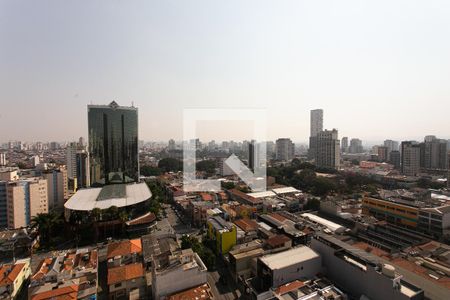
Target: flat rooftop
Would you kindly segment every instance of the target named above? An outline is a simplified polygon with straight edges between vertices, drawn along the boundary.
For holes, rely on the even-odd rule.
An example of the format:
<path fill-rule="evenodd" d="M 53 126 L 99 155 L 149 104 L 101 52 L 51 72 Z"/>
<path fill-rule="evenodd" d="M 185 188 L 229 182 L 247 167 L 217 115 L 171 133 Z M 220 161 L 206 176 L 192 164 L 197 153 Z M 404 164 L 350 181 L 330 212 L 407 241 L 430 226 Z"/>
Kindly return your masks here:
<path fill-rule="evenodd" d="M 301 262 L 306 261 L 313 259 L 320 258 L 319 254 L 310 248 L 305 246 L 294 248 L 286 251 L 275 254 L 262 257 L 261 260 L 266 266 L 273 270 L 276 269 L 281 269 Z"/>
<path fill-rule="evenodd" d="M 78 190 L 64 205 L 66 209 L 80 211 L 89 211 L 95 208 L 106 209 L 112 206 L 115 206 L 119 208 L 128 206 L 143 202 L 151 198 L 152 194 L 146 183 L 135 183 L 131 184 L 122 184 L 110 185 L 99 188 L 90 188 Z"/>

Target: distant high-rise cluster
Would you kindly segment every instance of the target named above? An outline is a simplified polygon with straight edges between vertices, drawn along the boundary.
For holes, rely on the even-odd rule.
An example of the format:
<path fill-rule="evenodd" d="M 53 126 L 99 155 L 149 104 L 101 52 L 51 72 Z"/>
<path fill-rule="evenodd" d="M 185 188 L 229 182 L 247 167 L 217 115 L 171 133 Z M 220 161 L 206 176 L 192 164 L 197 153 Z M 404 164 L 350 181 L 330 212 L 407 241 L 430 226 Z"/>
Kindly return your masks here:
<path fill-rule="evenodd" d="M 323 130 L 323 109 L 316 109 L 311 111 L 311 125 L 309 145 L 310 145 L 308 155 L 310 159 L 314 159 L 315 163 L 318 167 L 338 169 L 340 165 L 340 141 L 338 137 L 338 132 L 336 129 L 330 130 Z"/>

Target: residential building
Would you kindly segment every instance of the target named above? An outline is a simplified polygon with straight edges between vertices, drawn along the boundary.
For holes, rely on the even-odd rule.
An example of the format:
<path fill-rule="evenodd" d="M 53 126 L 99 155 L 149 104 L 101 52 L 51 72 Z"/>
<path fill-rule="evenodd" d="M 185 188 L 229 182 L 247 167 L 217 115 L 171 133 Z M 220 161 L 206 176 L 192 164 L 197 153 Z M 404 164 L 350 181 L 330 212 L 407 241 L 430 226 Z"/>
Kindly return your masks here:
<path fill-rule="evenodd" d="M 388 147 L 384 146 L 378 146 L 377 153 L 378 157 L 378 161 L 381 162 L 387 162 L 388 160 L 388 153 L 389 155 L 388 149 L 389 151 Z"/>
<path fill-rule="evenodd" d="M 315 162 L 317 167 L 329 168 L 338 169 L 340 165 L 340 142 L 338 138 L 338 131 L 335 129 L 331 130 L 325 130 L 318 133 L 316 143 L 316 147 Z"/>
<path fill-rule="evenodd" d="M 255 265 L 256 258 L 261 257 L 265 252 L 263 248 L 263 243 L 259 240 L 255 240 L 244 244 L 237 245 L 228 253 L 229 267 L 233 278 L 236 282 L 239 280 L 246 280 L 252 276 L 256 275 L 256 263 Z"/>
<path fill-rule="evenodd" d="M 373 255 L 350 245 L 330 235 L 321 233 L 317 233 L 311 242 L 311 248 L 322 257 L 323 273 L 338 286 L 350 294 L 356 299 L 366 299 L 381 300 L 388 299 L 393 300 L 420 299 L 424 299 L 424 291 L 420 288 L 403 279 L 403 276 L 398 274 L 396 270 L 392 265 L 384 264 L 376 257 Z"/>
<path fill-rule="evenodd" d="M 348 138 L 349 137 L 343 137 L 341 141 L 341 152 L 343 153 L 347 153 L 349 149 Z"/>
<path fill-rule="evenodd" d="M 179 249 L 155 257 L 152 267 L 152 295 L 154 300 L 164 299 L 172 294 L 205 284 L 207 281 L 207 269 L 197 253 L 193 252 L 192 249 L 178 250 Z"/>
<path fill-rule="evenodd" d="M 445 205 L 436 207 L 428 208 L 420 208 L 418 216 L 418 230 L 439 237 L 446 235 L 450 235 L 450 205 Z"/>
<path fill-rule="evenodd" d="M 171 151 L 172 151 L 176 149 L 176 145 L 175 140 L 171 139 L 170 139 L 168 143 L 168 150 Z"/>
<path fill-rule="evenodd" d="M 47 185 L 47 180 L 40 178 L 29 178 L 31 179 L 17 181 L 8 183 L 7 188 L 7 209 L 8 227 L 12 229 L 29 226 L 32 218 L 40 213 L 47 213 L 49 208 Z"/>
<path fill-rule="evenodd" d="M 120 183 L 139 182 L 138 135 L 138 109 L 135 107 L 128 107 L 120 106 L 114 101 L 107 105 L 88 105 L 89 152 L 90 156 L 91 178 L 91 185 L 100 185 L 116 183 Z"/>
<path fill-rule="evenodd" d="M 75 251 L 69 251 L 58 254 L 55 256 L 46 258 L 42 260 L 36 272 L 31 278 L 31 282 L 28 289 L 28 299 L 33 300 L 73 299 L 97 299 L 98 275 L 98 255 L 97 250 L 80 249 Z"/>
<path fill-rule="evenodd" d="M 416 176 L 420 171 L 420 166 L 421 148 L 419 144 L 411 141 L 403 141 L 401 144 L 401 171 L 404 175 L 411 176 Z"/>
<path fill-rule="evenodd" d="M 258 258 L 257 265 L 257 276 L 259 280 L 259 286 L 261 290 L 268 290 L 271 288 L 277 288 L 286 283 L 302 279 L 313 279 L 321 270 L 321 257 L 311 248 L 304 246 L 299 246 L 299 247 L 278 253 L 268 255 Z"/>
<path fill-rule="evenodd" d="M 66 200 L 68 199 L 68 176 L 66 168 L 61 168 L 57 170 L 51 170 L 43 173 L 43 177 L 47 180 L 48 201 L 49 207 L 51 209 L 62 209 Z"/>
<path fill-rule="evenodd" d="M 78 146 L 77 143 L 73 142 L 68 145 L 66 149 L 66 162 L 68 177 L 69 179 L 73 179 L 77 178 L 76 161 L 76 155 L 78 150 Z"/>
<path fill-rule="evenodd" d="M 293 159 L 294 155 L 294 145 L 290 138 L 278 138 L 276 142 L 276 159 L 278 160 L 285 161 L 289 161 Z"/>
<path fill-rule="evenodd" d="M 364 151 L 361 140 L 357 138 L 354 138 L 350 140 L 349 153 L 355 154 L 358 153 L 363 153 Z"/>
<path fill-rule="evenodd" d="M 447 169 L 447 154 L 448 156 L 447 140 L 438 139 L 434 136 L 426 136 L 424 142 L 420 144 L 421 153 L 420 162 L 420 167 L 424 169 L 439 169 L 443 170 Z"/>
<path fill-rule="evenodd" d="M 395 169 L 400 170 L 401 168 L 401 156 L 400 151 L 394 150 L 389 153 L 389 163 L 393 165 Z"/>
<path fill-rule="evenodd" d="M 0 167 L 8 165 L 7 164 L 6 153 L 0 152 Z"/>
<path fill-rule="evenodd" d="M 141 239 L 135 239 L 131 240 L 125 240 L 109 244 L 107 248 L 107 282 L 109 294 L 109 299 L 120 299 L 124 298 L 129 299 L 144 299 L 146 295 L 146 288 L 145 269 L 143 264 L 142 249 L 142 243 Z"/>
<path fill-rule="evenodd" d="M 390 140 L 385 140 L 384 142 L 384 146 L 388 148 L 387 149 L 388 153 L 391 153 L 393 151 L 399 151 L 399 145 L 398 141 Z"/>
<path fill-rule="evenodd" d="M 227 254 L 233 246 L 235 246 L 237 242 L 237 229 L 235 225 L 231 223 L 227 222 L 222 218 L 218 216 L 215 216 L 208 219 L 207 223 L 208 227 L 208 237 L 214 240 L 216 244 L 216 253 L 222 255 Z"/>
<path fill-rule="evenodd" d="M 205 283 L 205 284 L 181 291 L 168 296 L 166 300 L 182 300 L 193 299 L 210 300 L 214 299 L 211 289 L 211 288 L 208 283 Z"/>
<path fill-rule="evenodd" d="M 318 133 L 322 131 L 323 129 L 323 110 L 321 109 L 314 109 L 316 110 L 311 110 L 310 115 L 310 138 L 309 145 L 308 158 L 313 159 L 316 152 L 316 142 Z"/>
<path fill-rule="evenodd" d="M 109 299 L 131 299 L 135 300 L 144 299 L 145 295 L 146 283 L 145 271 L 142 263 L 138 262 L 138 263 L 123 265 L 108 269 L 107 282 L 109 294 Z"/>
<path fill-rule="evenodd" d="M 1 265 L 0 268 L 0 300 L 5 300 L 16 299 L 16 298 L 21 290 L 27 287 L 23 285 L 25 285 L 31 274 L 30 263 L 30 259 L 24 259 L 13 263 Z"/>
<path fill-rule="evenodd" d="M 8 227 L 7 210 L 7 189 L 8 183 L 5 181 L 0 181 L 0 228 L 6 228 Z"/>

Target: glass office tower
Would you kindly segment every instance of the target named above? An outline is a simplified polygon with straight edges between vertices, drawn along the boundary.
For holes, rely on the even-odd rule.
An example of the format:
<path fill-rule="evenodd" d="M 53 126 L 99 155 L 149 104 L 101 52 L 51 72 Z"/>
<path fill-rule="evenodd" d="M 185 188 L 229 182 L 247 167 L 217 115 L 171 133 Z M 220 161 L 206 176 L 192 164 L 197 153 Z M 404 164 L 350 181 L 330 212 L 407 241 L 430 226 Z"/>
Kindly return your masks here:
<path fill-rule="evenodd" d="M 98 186 L 110 184 L 135 182 L 139 181 L 138 137 L 138 109 L 134 107 L 126 107 L 120 106 L 114 101 L 107 105 L 88 105 L 88 119 L 89 141 L 90 165 L 90 177 L 92 186 Z"/>

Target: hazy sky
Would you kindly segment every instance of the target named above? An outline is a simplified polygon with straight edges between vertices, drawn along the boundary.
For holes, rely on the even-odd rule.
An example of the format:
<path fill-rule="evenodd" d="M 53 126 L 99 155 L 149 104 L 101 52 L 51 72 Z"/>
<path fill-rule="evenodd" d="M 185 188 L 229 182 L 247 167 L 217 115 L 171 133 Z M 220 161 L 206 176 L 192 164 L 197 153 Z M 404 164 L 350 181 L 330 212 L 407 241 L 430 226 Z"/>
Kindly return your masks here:
<path fill-rule="evenodd" d="M 70 140 L 87 135 L 87 103 L 106 104 L 113 100 L 123 105 L 135 104 L 140 110 L 140 138 L 146 140 L 182 139 L 182 112 L 184 108 L 268 108 L 268 138 L 290 137 L 295 141 L 306 141 L 309 134 L 309 109 L 324 108 L 325 128 L 338 128 L 340 136 L 359 137 L 365 140 L 423 138 L 427 133 L 450 139 L 450 1 L 414 0 L 340 1 L 191 1 L 38 1 L 0 0 L 0 142 L 11 140 Z M 212 126 L 215 130 L 201 129 L 203 139 L 246 138 L 247 130 L 240 131 L 236 126 Z"/>

